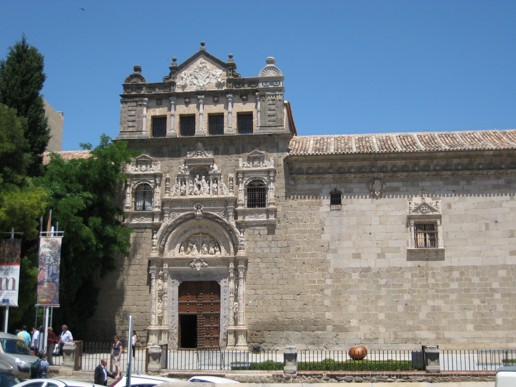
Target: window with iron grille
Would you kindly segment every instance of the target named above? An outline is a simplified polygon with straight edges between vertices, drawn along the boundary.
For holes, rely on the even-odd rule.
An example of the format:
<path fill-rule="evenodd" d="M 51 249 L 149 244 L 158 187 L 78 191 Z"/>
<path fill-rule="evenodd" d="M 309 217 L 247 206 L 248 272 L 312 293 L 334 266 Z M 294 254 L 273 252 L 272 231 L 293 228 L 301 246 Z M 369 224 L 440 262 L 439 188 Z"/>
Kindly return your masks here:
<path fill-rule="evenodd" d="M 195 115 L 181 115 L 180 118 L 180 132 L 181 136 L 194 136 L 195 134 Z"/>
<path fill-rule="evenodd" d="M 414 226 L 414 246 L 417 248 L 436 248 L 438 245 L 438 240 L 437 225 L 434 223 L 415 223 Z"/>
<path fill-rule="evenodd" d="M 166 131 L 167 119 L 164 115 L 163 117 L 152 117 L 152 137 L 165 137 L 166 135 Z"/>
<path fill-rule="evenodd" d="M 266 207 L 267 203 L 267 188 L 264 182 L 260 180 L 252 180 L 247 186 L 247 208 L 262 208 Z"/>
<path fill-rule="evenodd" d="M 339 210 L 341 209 L 342 201 L 342 197 L 341 192 L 335 189 L 334 190 L 330 192 L 330 210 Z"/>
<path fill-rule="evenodd" d="M 208 131 L 210 135 L 223 135 L 224 133 L 224 114 L 209 114 L 208 119 Z"/>
<path fill-rule="evenodd" d="M 149 184 L 141 184 L 136 187 L 135 194 L 135 210 L 140 211 L 151 211 L 152 209 L 153 190 Z"/>
<path fill-rule="evenodd" d="M 238 133 L 241 134 L 252 134 L 253 132 L 253 113 L 238 113 L 237 118 L 237 125 Z"/>

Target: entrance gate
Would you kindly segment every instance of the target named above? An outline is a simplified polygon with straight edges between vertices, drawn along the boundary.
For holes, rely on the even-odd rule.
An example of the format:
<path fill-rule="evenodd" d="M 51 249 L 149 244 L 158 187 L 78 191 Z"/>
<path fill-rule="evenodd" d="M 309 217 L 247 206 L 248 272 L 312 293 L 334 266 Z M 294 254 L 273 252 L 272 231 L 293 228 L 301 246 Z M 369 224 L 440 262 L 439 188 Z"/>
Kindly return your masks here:
<path fill-rule="evenodd" d="M 184 281 L 179 286 L 179 303 L 178 307 L 179 315 L 179 344 L 180 348 L 197 348 L 201 349 L 214 348 L 219 348 L 220 326 L 220 285 L 215 281 Z"/>

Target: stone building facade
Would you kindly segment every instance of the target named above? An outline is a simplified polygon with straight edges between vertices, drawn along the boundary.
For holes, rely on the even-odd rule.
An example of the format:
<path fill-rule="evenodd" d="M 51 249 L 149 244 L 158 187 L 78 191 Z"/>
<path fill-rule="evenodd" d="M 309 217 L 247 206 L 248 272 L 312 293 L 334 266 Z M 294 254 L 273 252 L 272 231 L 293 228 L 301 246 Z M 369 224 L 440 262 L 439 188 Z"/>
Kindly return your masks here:
<path fill-rule="evenodd" d="M 139 154 L 128 167 L 124 206 L 124 222 L 133 229 L 131 254 L 120 261 L 121 269 L 104 282 L 103 301 L 91 321 L 97 332 L 100 325 L 122 333 L 127 327 L 127 316 L 132 314 L 139 336 L 149 344 L 168 344 L 170 348 L 247 348 L 254 343 L 273 349 L 295 344 L 298 348 L 340 348 L 359 343 L 375 348 L 409 348 L 423 344 L 438 344 L 442 347 L 515 347 L 516 295 L 516 130 L 314 136 L 297 136 L 290 104 L 284 99 L 284 76 L 271 57 L 255 78 L 239 76 L 232 55 L 225 62 L 213 57 L 202 44 L 199 51 L 180 65 L 175 58 L 162 82 L 148 83 L 138 65 L 124 81 L 121 102 L 120 138 Z"/>

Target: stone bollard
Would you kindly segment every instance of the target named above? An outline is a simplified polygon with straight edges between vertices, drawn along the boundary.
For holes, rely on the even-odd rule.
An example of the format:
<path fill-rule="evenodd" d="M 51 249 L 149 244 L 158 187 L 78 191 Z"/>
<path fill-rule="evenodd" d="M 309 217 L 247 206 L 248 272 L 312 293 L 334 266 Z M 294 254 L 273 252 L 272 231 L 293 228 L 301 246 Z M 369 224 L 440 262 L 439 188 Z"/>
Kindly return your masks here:
<path fill-rule="evenodd" d="M 71 374 L 75 367 L 75 360 L 77 345 L 73 342 L 69 342 L 64 344 L 63 349 L 63 354 L 62 352 L 63 357 L 62 370 L 64 373 L 68 374 L 68 371 Z"/>
<path fill-rule="evenodd" d="M 425 368 L 426 372 L 440 372 L 439 348 L 436 344 L 432 346 L 423 346 L 423 353 Z"/>
<path fill-rule="evenodd" d="M 153 373 L 157 373 L 161 372 L 161 360 L 162 350 L 160 346 L 156 345 L 154 346 L 149 346 L 148 349 L 149 359 L 148 368 L 148 372 Z"/>
<path fill-rule="evenodd" d="M 297 352 L 296 347 L 292 346 L 288 346 L 285 348 L 284 355 L 284 373 L 289 374 L 296 374 L 297 372 Z"/>

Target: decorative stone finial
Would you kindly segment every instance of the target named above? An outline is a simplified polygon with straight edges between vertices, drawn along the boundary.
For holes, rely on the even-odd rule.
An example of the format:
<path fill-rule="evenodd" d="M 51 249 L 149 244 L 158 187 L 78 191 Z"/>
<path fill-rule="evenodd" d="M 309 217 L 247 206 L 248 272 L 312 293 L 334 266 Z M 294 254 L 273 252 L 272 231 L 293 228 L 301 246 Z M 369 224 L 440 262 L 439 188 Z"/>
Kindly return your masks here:
<path fill-rule="evenodd" d="M 133 71 L 136 73 L 141 73 L 142 69 L 140 65 L 136 65 L 133 67 Z"/>
<path fill-rule="evenodd" d="M 171 66 L 176 67 L 177 67 L 177 58 L 175 57 L 172 58 L 172 62 Z"/>
<path fill-rule="evenodd" d="M 200 44 L 201 46 L 200 50 L 205 50 L 205 42 L 203 41 L 202 40 Z"/>
<path fill-rule="evenodd" d="M 275 64 L 275 58 L 271 56 L 266 58 L 266 63 L 269 64 Z"/>

